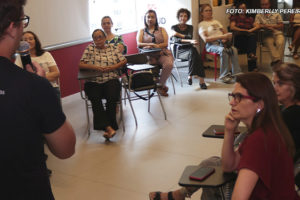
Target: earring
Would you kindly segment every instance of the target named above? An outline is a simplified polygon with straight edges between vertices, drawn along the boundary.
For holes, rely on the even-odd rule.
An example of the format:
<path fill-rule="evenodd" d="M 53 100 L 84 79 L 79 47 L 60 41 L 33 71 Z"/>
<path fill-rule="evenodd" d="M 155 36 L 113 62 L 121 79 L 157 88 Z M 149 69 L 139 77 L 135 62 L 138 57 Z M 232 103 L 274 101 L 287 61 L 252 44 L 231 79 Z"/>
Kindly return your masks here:
<path fill-rule="evenodd" d="M 259 113 L 261 110 L 262 109 L 258 108 L 256 113 Z"/>

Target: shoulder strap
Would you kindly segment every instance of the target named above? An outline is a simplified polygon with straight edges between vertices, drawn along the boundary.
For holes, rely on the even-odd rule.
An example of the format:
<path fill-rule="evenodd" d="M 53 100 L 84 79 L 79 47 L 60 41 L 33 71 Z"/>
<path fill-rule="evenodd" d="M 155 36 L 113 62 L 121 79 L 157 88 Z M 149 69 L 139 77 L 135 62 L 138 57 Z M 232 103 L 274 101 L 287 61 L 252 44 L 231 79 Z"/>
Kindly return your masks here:
<path fill-rule="evenodd" d="M 152 42 L 155 43 L 156 42 L 155 35 L 154 36 L 155 29 L 153 33 L 150 33 L 148 29 L 146 28 L 145 27 L 144 32 L 145 32 L 152 37 Z"/>

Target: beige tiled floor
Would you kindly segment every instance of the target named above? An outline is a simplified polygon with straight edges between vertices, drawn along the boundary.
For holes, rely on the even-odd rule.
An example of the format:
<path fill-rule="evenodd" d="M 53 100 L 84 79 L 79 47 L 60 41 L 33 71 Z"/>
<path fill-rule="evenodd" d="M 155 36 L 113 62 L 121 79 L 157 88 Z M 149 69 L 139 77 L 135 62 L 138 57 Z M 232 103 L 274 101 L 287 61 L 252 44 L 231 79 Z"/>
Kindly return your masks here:
<path fill-rule="evenodd" d="M 200 90 L 196 79 L 191 87 L 186 84 L 181 88 L 179 83 L 176 84 L 176 95 L 172 94 L 170 89 L 170 96 L 162 99 L 169 119 L 165 121 L 157 98 L 152 98 L 151 113 L 147 113 L 147 103 L 141 100 L 133 103 L 138 119 L 138 127 L 136 129 L 129 105 L 124 106 L 124 114 L 126 130 L 124 134 L 121 128 L 111 142 L 105 142 L 101 132 L 92 131 L 90 138 L 87 138 L 85 109 L 83 101 L 78 94 L 73 95 L 62 100 L 65 113 L 75 129 L 77 138 L 76 152 L 74 156 L 65 160 L 59 160 L 49 153 L 48 167 L 53 170 L 51 181 L 54 194 L 56 199 L 69 200 L 103 199 L 108 200 L 137 200 L 148 199 L 148 192 L 158 190 L 167 191 L 178 188 L 178 181 L 183 170 L 186 165 L 196 165 L 202 160 L 213 155 L 220 155 L 222 140 L 218 139 L 203 138 L 201 134 L 210 124 L 222 124 L 225 115 L 229 110 L 227 94 L 232 88 L 234 84 L 225 84 L 213 81 L 213 70 L 207 70 L 207 76 L 208 90 Z M 264 59 L 261 71 L 271 76 L 270 69 L 267 65 L 270 61 Z M 247 71 L 245 56 L 241 54 L 240 61 L 243 71 Z M 202 190 L 198 191 L 191 199 L 199 199 Z M 285 61 L 294 61 L 290 57 Z"/>

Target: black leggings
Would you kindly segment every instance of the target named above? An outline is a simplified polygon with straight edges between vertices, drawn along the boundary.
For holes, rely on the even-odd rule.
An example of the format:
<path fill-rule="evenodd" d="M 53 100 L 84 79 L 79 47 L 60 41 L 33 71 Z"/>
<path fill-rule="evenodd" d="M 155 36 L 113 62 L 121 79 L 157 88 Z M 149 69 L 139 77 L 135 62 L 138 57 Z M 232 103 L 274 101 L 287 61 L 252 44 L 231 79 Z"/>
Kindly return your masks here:
<path fill-rule="evenodd" d="M 113 79 L 101 84 L 94 82 L 86 82 L 84 88 L 84 90 L 90 101 L 91 101 L 93 113 L 94 129 L 97 130 L 104 130 L 105 132 L 106 127 L 110 126 L 117 131 L 118 127 L 116 120 L 116 102 L 120 100 L 120 93 L 121 87 L 120 83 L 118 79 Z M 106 99 L 106 111 L 104 108 L 102 101 L 102 99 Z"/>

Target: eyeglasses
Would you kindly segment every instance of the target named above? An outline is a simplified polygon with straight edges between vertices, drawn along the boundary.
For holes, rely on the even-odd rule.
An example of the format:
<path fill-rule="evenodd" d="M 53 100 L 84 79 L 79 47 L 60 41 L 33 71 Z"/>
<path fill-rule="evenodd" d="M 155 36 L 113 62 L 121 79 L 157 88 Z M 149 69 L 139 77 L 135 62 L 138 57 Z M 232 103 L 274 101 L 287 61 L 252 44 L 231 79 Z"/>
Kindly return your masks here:
<path fill-rule="evenodd" d="M 22 21 L 23 25 L 23 28 L 25 28 L 29 25 L 30 17 L 26 15 L 24 15 L 24 17 L 17 21 Z"/>
<path fill-rule="evenodd" d="M 234 102 L 235 100 L 237 103 L 241 103 L 239 102 L 243 99 L 250 99 L 254 101 L 255 101 L 258 99 L 255 97 L 243 95 L 239 93 L 228 93 L 228 99 L 230 103 L 234 98 Z"/>
<path fill-rule="evenodd" d="M 93 39 L 94 41 L 97 40 L 101 39 L 105 39 L 105 36 L 98 35 L 100 36 L 94 36 Z"/>

